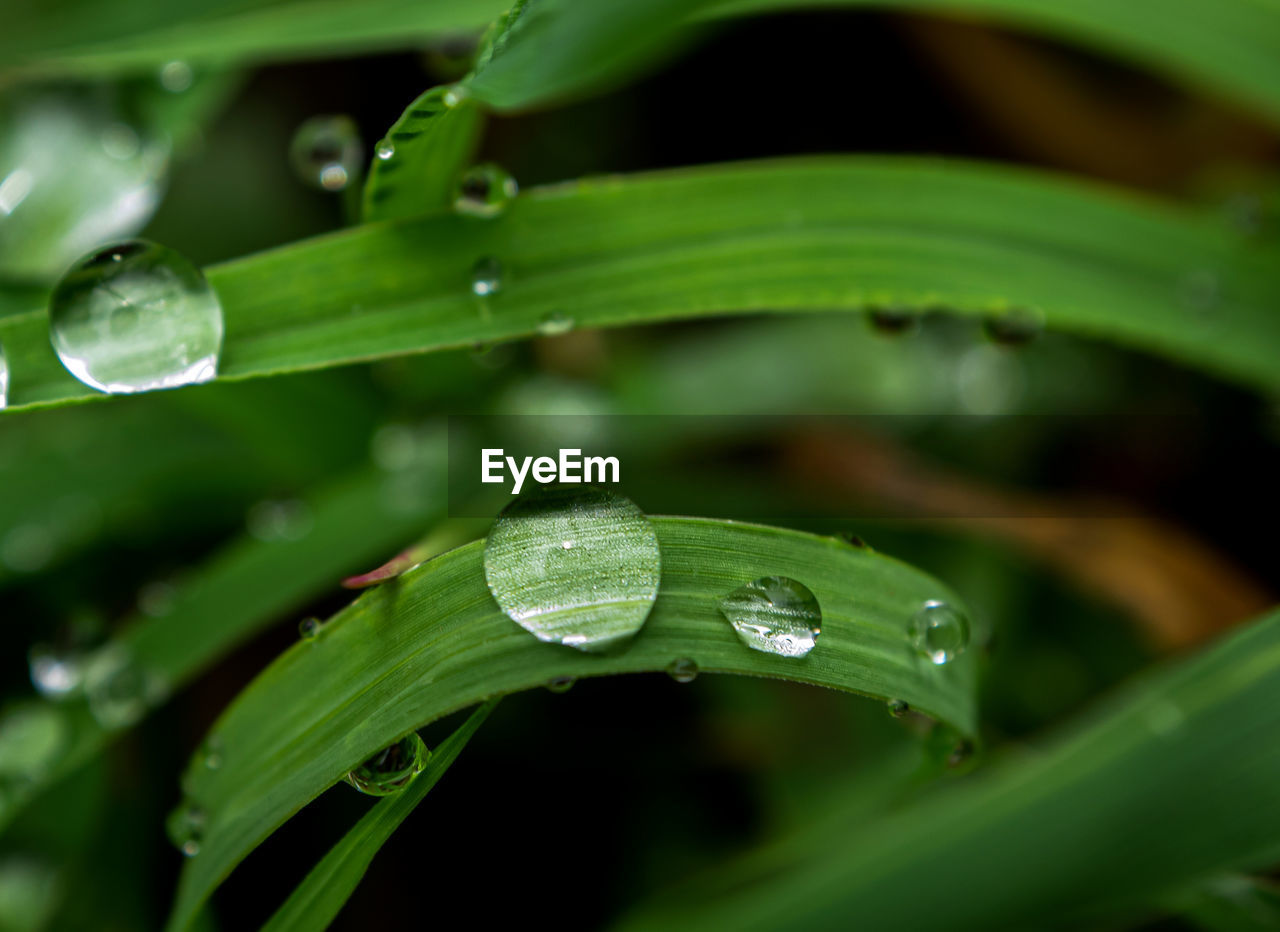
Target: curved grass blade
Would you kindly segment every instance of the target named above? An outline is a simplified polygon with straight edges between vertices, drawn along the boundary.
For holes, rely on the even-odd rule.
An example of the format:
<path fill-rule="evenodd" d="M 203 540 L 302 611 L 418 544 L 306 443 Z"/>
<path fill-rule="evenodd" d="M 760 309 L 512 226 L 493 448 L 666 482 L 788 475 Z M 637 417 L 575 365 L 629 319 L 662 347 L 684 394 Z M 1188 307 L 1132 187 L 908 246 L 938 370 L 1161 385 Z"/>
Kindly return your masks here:
<path fill-rule="evenodd" d="M 1232 874 L 1228 874 L 1202 883 L 1196 888 L 1172 899 L 1170 905 L 1178 910 L 1182 918 L 1206 932 L 1272 932 L 1280 928 L 1280 884 L 1273 880 Z"/>
<path fill-rule="evenodd" d="M 888 305 L 980 315 L 1030 307 L 1042 312 L 1048 326 L 1159 353 L 1263 388 L 1280 387 L 1274 352 L 1280 344 L 1280 245 L 1233 236 L 1209 216 L 1048 176 L 1001 167 L 900 158 L 827 158 L 736 164 L 578 182 L 538 189 L 515 199 L 502 216 L 486 221 L 447 212 L 393 223 L 372 224 L 212 267 L 208 274 L 222 301 L 227 324 L 219 378 L 252 377 L 532 335 L 550 318 L 588 328 L 740 312 L 861 310 Z M 11 367 L 10 409 L 96 397 L 61 368 L 49 345 L 45 312 L 0 317 L 0 336 Z M 494 258 L 504 271 L 501 292 L 478 300 L 472 291 L 472 268 Z"/>
<path fill-rule="evenodd" d="M 475 152 L 483 125 L 483 115 L 474 100 L 459 96 L 453 88 L 441 86 L 429 90 L 416 99 L 392 126 L 382 141 L 377 145 L 363 192 L 363 220 L 368 221 L 387 220 L 420 215 L 449 205 L 458 175 Z"/>
<path fill-rule="evenodd" d="M 927 598 L 956 602 L 946 587 L 919 570 L 839 541 L 781 529 L 694 518 L 654 518 L 662 552 L 663 578 L 656 605 L 639 636 L 620 654 L 594 655 L 538 641 L 501 613 L 485 586 L 481 541 L 455 550 L 360 598 L 322 627 L 319 636 L 286 652 L 233 703 L 211 733 L 222 750 L 223 766 L 215 771 L 191 766 L 184 782 L 191 797 L 209 816 L 200 854 L 186 864 L 169 928 L 186 928 L 214 888 L 271 831 L 371 753 L 407 731 L 486 698 L 542 685 L 553 679 L 663 670 L 675 659 L 691 658 L 702 671 L 779 677 L 883 698 L 902 698 L 916 708 L 971 734 L 975 723 L 974 651 L 944 667 L 936 667 L 914 653 L 906 634 L 908 620 Z M 755 651 L 743 645 L 717 608 L 717 598 L 748 580 L 769 573 L 789 575 L 804 582 L 818 597 L 825 618 L 819 644 L 804 661 Z"/>
<path fill-rule="evenodd" d="M 850 915 L 876 930 L 1036 928 L 1050 915 L 1060 924 L 1084 926 L 1094 910 L 1144 911 L 1158 897 L 1223 871 L 1270 867 L 1280 855 L 1280 798 L 1273 790 L 1280 776 L 1280 745 L 1272 739 L 1280 722 L 1280 611 L 1273 611 L 1202 654 L 1138 680 L 1097 713 L 1038 752 L 1009 757 L 903 811 L 851 827 L 835 818 L 826 828 L 825 844 L 812 844 L 786 866 L 765 877 L 729 869 L 713 879 L 715 894 L 695 887 L 632 917 L 624 929 L 779 928 L 844 928 Z"/>
<path fill-rule="evenodd" d="M 484 703 L 455 731 L 435 749 L 424 771 L 405 790 L 381 800 L 331 849 L 262 928 L 262 932 L 283 932 L 326 928 L 333 920 L 363 877 L 377 852 L 441 778 L 499 701 L 495 698 Z"/>

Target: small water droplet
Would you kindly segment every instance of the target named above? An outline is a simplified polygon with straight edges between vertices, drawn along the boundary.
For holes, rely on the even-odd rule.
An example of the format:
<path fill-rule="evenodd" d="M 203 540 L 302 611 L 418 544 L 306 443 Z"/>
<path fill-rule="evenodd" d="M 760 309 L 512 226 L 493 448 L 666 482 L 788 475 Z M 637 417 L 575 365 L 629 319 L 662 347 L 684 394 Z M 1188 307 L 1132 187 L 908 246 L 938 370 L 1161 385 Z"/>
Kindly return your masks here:
<path fill-rule="evenodd" d="M 1008 347 L 1015 347 L 1027 344 L 1044 330 L 1044 319 L 1042 313 L 1029 308 L 1012 308 L 1004 312 L 986 317 L 983 324 L 984 332 L 994 343 Z"/>
<path fill-rule="evenodd" d="M 908 333 L 916 329 L 919 321 L 919 315 L 907 308 L 895 307 L 873 308 L 868 315 L 868 319 L 874 330 L 879 333 L 888 336 L 896 336 Z"/>
<path fill-rule="evenodd" d="M 697 677 L 699 670 L 697 663 L 692 658 L 678 658 L 670 663 L 666 669 L 667 674 L 677 683 L 690 683 Z"/>
<path fill-rule="evenodd" d="M 193 71 L 189 64 L 180 60 L 174 60 L 168 62 L 161 67 L 158 74 L 158 79 L 162 87 L 170 93 L 182 93 L 190 88 L 194 79 Z"/>
<path fill-rule="evenodd" d="M 870 546 L 858 535 L 851 532 L 841 532 L 835 535 L 839 540 L 857 549 L 871 550 Z"/>
<path fill-rule="evenodd" d="M 37 779 L 49 770 L 61 755 L 68 741 L 70 728 L 61 710 L 51 704 L 35 701 L 8 706 L 0 716 L 0 776 L 10 780 L 26 781 Z"/>
<path fill-rule="evenodd" d="M 573 330 L 575 325 L 574 319 L 560 312 L 556 311 L 547 313 L 541 317 L 537 325 L 537 333 L 543 336 L 554 336 L 566 334 Z"/>
<path fill-rule="evenodd" d="M 613 492 L 596 489 L 554 488 L 532 492 L 512 502 L 499 516 L 484 545 L 484 567 L 487 586 L 506 615 L 542 641 L 567 645 L 586 651 L 603 650 L 630 639 L 641 629 L 656 599 L 660 575 L 660 555 L 656 533 L 646 516 L 628 499 Z M 572 541 L 574 546 L 565 550 L 563 542 Z"/>
<path fill-rule="evenodd" d="M 395 153 L 395 149 L 394 144 L 387 140 L 381 140 L 376 147 L 376 154 L 379 159 L 383 161 L 391 159 Z"/>
<path fill-rule="evenodd" d="M 461 176 L 455 190 L 454 207 L 460 213 L 475 217 L 488 218 L 496 217 L 503 212 L 518 193 L 518 186 L 513 176 L 500 167 L 491 163 L 486 163 L 471 167 Z"/>
<path fill-rule="evenodd" d="M 221 741 L 216 736 L 211 736 L 203 742 L 197 754 L 199 760 L 207 770 L 218 770 L 222 765 L 223 759 Z"/>
<path fill-rule="evenodd" d="M 412 733 L 374 755 L 357 768 L 348 773 L 345 778 L 348 783 L 362 793 L 377 796 L 391 795 L 405 788 L 424 768 L 430 757 L 430 752 L 416 733 Z"/>
<path fill-rule="evenodd" d="M 321 622 L 316 617 L 309 617 L 300 621 L 298 625 L 299 634 L 302 639 L 307 640 L 313 639 L 319 634 L 321 627 Z"/>
<path fill-rule="evenodd" d="M 307 503 L 297 499 L 284 499 L 259 502 L 250 507 L 246 515 L 246 526 L 250 535 L 256 539 L 265 542 L 303 540 L 310 532 L 314 522 Z"/>
<path fill-rule="evenodd" d="M 109 124 L 101 130 L 100 140 L 103 150 L 109 157 L 118 161 L 128 161 L 137 157 L 142 150 L 142 141 L 137 132 L 127 124 L 118 122 Z"/>
<path fill-rule="evenodd" d="M 30 677 L 33 685 L 42 696 L 57 701 L 74 695 L 82 685 L 84 673 L 84 656 L 74 651 L 59 651 L 50 645 L 38 644 L 31 648 L 28 655 Z"/>
<path fill-rule="evenodd" d="M 167 687 L 162 678 L 139 665 L 122 645 L 112 643 L 92 655 L 85 664 L 84 690 L 92 714 L 102 727 L 110 730 L 129 726 L 141 719 L 150 706 L 162 699 L 167 693 Z"/>
<path fill-rule="evenodd" d="M 166 820 L 166 830 L 172 843 L 187 857 L 193 857 L 199 853 L 207 821 L 207 816 L 203 809 L 188 800 L 184 801 L 170 813 Z"/>
<path fill-rule="evenodd" d="M 219 300 L 200 270 L 170 248 L 136 239 L 93 254 L 71 267 L 53 291 L 49 310 L 51 341 L 62 363 L 75 377 L 88 386 L 109 393 L 130 393 L 206 382 L 215 376 L 223 335 L 223 315 Z"/>
<path fill-rule="evenodd" d="M 441 99 L 447 108 L 453 108 L 457 106 L 463 101 L 470 97 L 470 91 L 465 85 L 459 84 L 455 84 L 445 91 Z"/>
<path fill-rule="evenodd" d="M 970 633 L 968 620 L 962 613 L 944 602 L 930 600 L 913 616 L 908 626 L 908 634 L 916 651 L 936 665 L 941 665 L 949 662 L 962 654 L 968 645 Z"/>
<path fill-rule="evenodd" d="M 560 676 L 550 680 L 545 684 L 545 688 L 549 691 L 556 694 L 563 694 L 573 687 L 576 682 L 576 678 L 571 676 Z"/>
<path fill-rule="evenodd" d="M 910 711 L 910 705 L 905 701 L 897 699 L 893 699 L 886 704 L 890 715 L 895 718 L 904 718 Z"/>
<path fill-rule="evenodd" d="M 2 344 L 0 344 L 0 410 L 7 406 L 8 390 L 10 377 L 6 354 Z"/>
<path fill-rule="evenodd" d="M 949 767 L 958 767 L 967 761 L 972 757 L 974 750 L 974 746 L 972 742 L 967 739 L 960 739 L 954 746 L 949 755 L 946 762 Z"/>
<path fill-rule="evenodd" d="M 795 580 L 785 576 L 765 576 L 753 580 L 721 598 L 718 605 L 744 644 L 755 650 L 796 658 L 804 657 L 813 649 L 821 629 L 821 610 L 817 599 L 807 587 Z"/>
<path fill-rule="evenodd" d="M 338 115 L 320 115 L 304 121 L 296 131 L 290 146 L 290 158 L 295 171 L 302 180 L 315 187 L 331 192 L 343 190 L 361 172 L 362 146 L 356 123 L 349 117 Z"/>
<path fill-rule="evenodd" d="M 486 296 L 498 293 L 503 285 L 504 270 L 501 264 L 495 257 L 482 257 L 476 261 L 472 268 L 471 279 L 471 288 L 473 293 L 478 296 Z"/>

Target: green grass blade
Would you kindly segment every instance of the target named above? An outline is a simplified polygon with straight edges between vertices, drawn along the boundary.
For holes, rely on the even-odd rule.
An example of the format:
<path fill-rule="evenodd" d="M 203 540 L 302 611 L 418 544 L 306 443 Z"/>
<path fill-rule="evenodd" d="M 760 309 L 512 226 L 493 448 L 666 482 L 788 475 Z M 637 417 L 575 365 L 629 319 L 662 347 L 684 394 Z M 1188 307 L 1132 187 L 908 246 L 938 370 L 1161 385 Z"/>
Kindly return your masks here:
<path fill-rule="evenodd" d="M 424 771 L 403 791 L 379 801 L 323 858 L 263 927 L 261 932 L 284 932 L 327 928 L 360 882 L 377 852 L 440 779 L 487 717 L 499 700 L 491 699 L 481 706 L 434 751 Z"/>
<path fill-rule="evenodd" d="M 1139 680 L 1091 719 L 1040 751 L 1010 757 L 904 811 L 856 827 L 830 824 L 826 846 L 811 846 L 791 869 L 747 885 L 719 877 L 720 895 L 698 898 L 695 888 L 624 923 L 627 929 L 702 929 L 845 928 L 851 915 L 876 930 L 1035 928 L 1047 917 L 1080 917 L 1095 909 L 1144 911 L 1152 900 L 1216 873 L 1271 866 L 1280 836 L 1280 745 L 1273 739 L 1280 722 L 1280 611 L 1274 611 L 1200 655 Z"/>
<path fill-rule="evenodd" d="M 663 581 L 653 613 L 633 643 L 617 655 L 593 655 L 538 641 L 501 613 L 485 586 L 480 542 L 450 552 L 359 599 L 322 628 L 319 636 L 284 653 L 233 703 L 213 731 L 225 760 L 221 769 L 188 768 L 186 784 L 193 800 L 210 816 L 199 855 L 186 864 L 170 928 L 185 928 L 214 888 L 271 831 L 362 760 L 406 731 L 490 697 L 542 685 L 553 679 L 663 670 L 675 659 L 692 658 L 703 671 L 779 677 L 885 698 L 898 698 L 971 734 L 974 727 L 974 650 L 945 667 L 936 667 L 914 654 L 905 632 L 908 621 L 925 599 L 957 600 L 943 585 L 917 569 L 835 540 L 774 528 L 694 518 L 654 518 L 662 553 Z M 764 574 L 791 575 L 817 595 L 825 616 L 819 645 L 805 661 L 762 653 L 745 648 L 717 608 L 717 598 L 748 580 Z"/>
<path fill-rule="evenodd" d="M 141 618 L 126 627 L 119 640 L 141 666 L 175 690 L 263 628 L 328 589 L 335 589 L 344 574 L 368 568 L 414 537 L 443 511 L 443 494 L 400 499 L 389 509 L 387 476 L 371 471 L 339 482 L 317 495 L 311 509 L 312 529 L 301 540 L 264 542 L 245 537 L 214 557 L 203 570 L 180 589 L 169 613 L 157 618 Z M 69 737 L 66 750 L 55 766 L 7 796 L 0 810 L 1 830 L 25 805 L 106 745 L 119 733 L 99 726 L 83 702 L 67 703 Z M 420 491 L 428 487 L 433 474 L 413 471 L 399 478 L 411 483 Z"/>
<path fill-rule="evenodd" d="M 1175 900 L 1182 917 L 1205 932 L 1273 932 L 1280 929 L 1280 885 L 1271 880 L 1233 874 L 1214 878 Z"/>
<path fill-rule="evenodd" d="M 457 177 L 475 152 L 483 125 L 483 115 L 474 100 L 463 98 L 451 103 L 447 98 L 451 88 L 435 87 L 418 97 L 392 126 L 378 146 L 389 145 L 392 153 L 385 160 L 376 150 L 363 191 L 363 218 L 367 221 L 388 220 L 420 215 L 449 205 Z"/>
<path fill-rule="evenodd" d="M 503 216 L 488 221 L 446 213 L 352 229 L 214 267 L 208 273 L 225 306 L 226 330 L 220 378 L 244 378 L 532 335 L 549 315 L 569 317 L 580 327 L 614 326 L 736 312 L 861 310 L 887 304 L 981 314 L 1016 307 L 1039 308 L 1050 327 L 1145 349 L 1267 389 L 1280 387 L 1274 352 L 1280 344 L 1280 246 L 1242 239 L 1212 217 L 1062 179 L 1000 167 L 899 158 L 828 158 L 749 163 L 586 181 L 534 190 L 516 199 Z M 97 397 L 62 369 L 49 345 L 45 311 L 0 318 L 0 338 L 10 359 L 10 409 Z M 497 258 L 505 271 L 502 291 L 481 301 L 471 292 L 471 268 L 482 257 Z"/>

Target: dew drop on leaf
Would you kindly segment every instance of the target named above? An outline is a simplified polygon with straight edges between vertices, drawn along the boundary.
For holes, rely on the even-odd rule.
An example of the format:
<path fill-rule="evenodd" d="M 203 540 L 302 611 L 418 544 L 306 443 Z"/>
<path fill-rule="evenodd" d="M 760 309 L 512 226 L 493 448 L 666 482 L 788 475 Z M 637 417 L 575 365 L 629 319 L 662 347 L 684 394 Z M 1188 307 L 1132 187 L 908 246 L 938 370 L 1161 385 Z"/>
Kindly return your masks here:
<path fill-rule="evenodd" d="M 1044 328 L 1043 314 L 1028 308 L 1013 308 L 1001 313 L 988 316 L 984 321 L 983 328 L 987 337 L 997 344 L 1008 347 L 1015 347 L 1027 344 L 1041 333 Z"/>
<path fill-rule="evenodd" d="M 910 705 L 905 701 L 898 699 L 893 699 L 886 704 L 890 715 L 895 718 L 904 718 L 910 711 Z"/>
<path fill-rule="evenodd" d="M 607 490 L 559 487 L 530 493 L 514 501 L 501 513 L 485 543 L 484 560 L 486 584 L 505 614 L 541 641 L 567 645 L 586 651 L 601 651 L 630 639 L 641 629 L 657 597 L 661 564 L 657 536 L 647 517 L 628 498 Z"/>
<path fill-rule="evenodd" d="M 471 275 L 471 291 L 478 296 L 487 296 L 496 294 L 502 289 L 504 273 L 502 265 L 495 257 L 482 257 L 473 265 Z"/>
<path fill-rule="evenodd" d="M 692 658 L 679 658 L 674 660 L 667 666 L 666 671 L 672 680 L 678 683 L 690 683 L 697 677 L 699 670 L 697 663 Z"/>
<path fill-rule="evenodd" d="M 200 270 L 175 251 L 151 242 L 134 240 L 93 253 L 72 267 L 53 290 L 49 310 L 51 341 L 63 365 L 84 384 L 107 393 L 132 393 L 205 382 L 215 377 L 223 335 L 223 316 L 220 301 Z"/>
<path fill-rule="evenodd" d="M 299 621 L 298 628 L 300 637 L 304 640 L 312 640 L 319 634 L 321 626 L 320 622 L 317 618 L 309 617 Z"/>
<path fill-rule="evenodd" d="M 395 149 L 394 144 L 387 140 L 383 140 L 378 143 L 375 151 L 378 159 L 385 161 L 391 159 L 395 153 Z"/>
<path fill-rule="evenodd" d="M 970 634 L 969 623 L 965 615 L 945 602 L 930 600 L 913 616 L 908 626 L 908 634 L 916 651 L 936 665 L 946 664 L 960 655 L 968 646 Z"/>
<path fill-rule="evenodd" d="M 575 678 L 571 676 L 560 676 L 550 680 L 545 684 L 545 688 L 549 691 L 556 694 L 562 694 L 570 690 L 576 682 Z"/>
<path fill-rule="evenodd" d="M 719 609 L 730 622 L 741 641 L 753 650 L 796 658 L 804 657 L 814 648 L 821 629 L 821 610 L 817 598 L 805 585 L 788 577 L 774 575 L 757 578 L 719 599 Z"/>
<path fill-rule="evenodd" d="M 199 853 L 207 820 L 204 810 L 189 800 L 185 800 L 170 813 L 166 820 L 166 831 L 173 844 L 187 857 L 193 857 Z"/>
<path fill-rule="evenodd" d="M 368 795 L 379 796 L 391 795 L 407 787 L 424 768 L 430 757 L 430 752 L 416 733 L 412 733 L 366 759 L 364 763 L 346 775 L 345 780 L 356 789 Z"/>
<path fill-rule="evenodd" d="M 178 94 L 186 91 L 193 85 L 194 74 L 190 65 L 184 61 L 178 60 L 173 60 L 166 63 L 159 69 L 158 78 L 160 85 L 168 92 Z"/>
<path fill-rule="evenodd" d="M 470 167 L 459 179 L 454 194 L 454 206 L 457 212 L 474 217 L 491 218 L 501 214 L 518 193 L 518 186 L 513 176 L 495 164 L 487 163 Z"/>
<path fill-rule="evenodd" d="M 159 675 L 142 667 L 121 644 L 111 644 L 96 652 L 86 663 L 84 678 L 84 689 L 91 713 L 102 727 L 109 730 L 127 727 L 141 719 L 150 706 L 161 700 L 167 693 L 167 686 Z"/>
<path fill-rule="evenodd" d="M 309 185 L 330 192 L 342 191 L 361 172 L 362 146 L 356 123 L 349 117 L 340 115 L 321 115 L 306 120 L 296 130 L 290 146 L 290 161 L 297 175 Z"/>
<path fill-rule="evenodd" d="M 572 331 L 576 322 L 570 317 L 559 312 L 550 312 L 541 317 L 536 328 L 539 335 L 546 336 L 562 335 Z"/>
<path fill-rule="evenodd" d="M 872 309 L 868 315 L 868 320 L 875 331 L 885 336 L 897 336 L 906 334 L 916 329 L 919 320 L 918 315 L 909 309 L 897 307 L 882 307 Z"/>

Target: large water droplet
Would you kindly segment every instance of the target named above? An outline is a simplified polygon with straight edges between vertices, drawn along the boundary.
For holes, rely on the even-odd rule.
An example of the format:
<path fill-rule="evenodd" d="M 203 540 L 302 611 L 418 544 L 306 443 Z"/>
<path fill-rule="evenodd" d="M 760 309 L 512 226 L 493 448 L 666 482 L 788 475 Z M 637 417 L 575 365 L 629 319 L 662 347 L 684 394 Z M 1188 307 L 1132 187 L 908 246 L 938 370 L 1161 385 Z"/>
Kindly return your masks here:
<path fill-rule="evenodd" d="M 699 670 L 697 663 L 692 658 L 678 658 L 670 663 L 666 669 L 667 674 L 677 683 L 690 683 L 697 677 Z"/>
<path fill-rule="evenodd" d="M 548 312 L 539 319 L 536 329 L 540 336 L 553 336 L 562 335 L 570 332 L 574 329 L 575 323 L 574 319 L 560 312 Z"/>
<path fill-rule="evenodd" d="M 182 804 L 172 811 L 166 819 L 166 831 L 173 844 L 187 857 L 192 857 L 199 853 L 207 820 L 204 810 L 189 800 L 184 800 Z"/>
<path fill-rule="evenodd" d="M 889 336 L 903 335 L 916 329 L 919 321 L 918 315 L 909 309 L 891 306 L 872 309 L 869 313 L 868 318 L 873 328 L 879 333 Z"/>
<path fill-rule="evenodd" d="M 990 315 L 984 321 L 984 332 L 994 342 L 1003 346 L 1015 347 L 1024 345 L 1039 335 L 1044 328 L 1044 318 L 1040 312 L 1027 308 L 1012 308 L 1002 313 Z"/>
<path fill-rule="evenodd" d="M 917 651 L 932 662 L 939 665 L 947 663 L 959 656 L 967 647 L 970 634 L 969 623 L 964 614 L 944 602 L 929 600 L 912 618 L 908 627 L 908 633 Z"/>
<path fill-rule="evenodd" d="M 895 718 L 904 718 L 910 711 L 910 705 L 905 701 L 898 699 L 893 699 L 886 704 L 890 715 Z"/>
<path fill-rule="evenodd" d="M 7 406 L 8 391 L 9 383 L 9 370 L 6 355 L 2 344 L 0 344 L 0 410 Z"/>
<path fill-rule="evenodd" d="M 290 160 L 298 176 L 308 184 L 326 191 L 342 191 L 360 173 L 362 160 L 362 145 L 356 125 L 350 117 L 338 115 L 322 115 L 308 119 L 299 126 L 290 145 Z"/>
<path fill-rule="evenodd" d="M 219 300 L 199 269 L 170 248 L 137 239 L 88 256 L 67 272 L 52 293 L 49 312 L 52 344 L 64 366 L 82 383 L 108 393 L 132 393 L 204 382 L 214 378 L 223 335 L 223 316 Z"/>
<path fill-rule="evenodd" d="M 28 653 L 28 665 L 31 682 L 37 691 L 46 698 L 56 701 L 62 701 L 78 695 L 83 687 L 86 668 L 94 652 L 104 644 L 105 637 L 100 623 L 95 617 L 78 618 L 60 629 L 51 643 L 39 643 L 32 646 Z"/>
<path fill-rule="evenodd" d="M 114 643 L 99 651 L 85 663 L 84 688 L 91 713 L 101 726 L 107 729 L 115 729 L 129 726 L 141 719 L 150 706 L 162 699 L 167 693 L 167 687 L 162 678 L 138 664 L 123 646 Z"/>
<path fill-rule="evenodd" d="M 488 589 L 506 614 L 540 640 L 589 651 L 602 650 L 631 638 L 641 629 L 657 597 L 661 563 L 657 537 L 649 520 L 629 499 L 607 490 L 556 488 L 524 496 L 507 507 L 498 518 L 485 544 L 484 565 Z"/>
<path fill-rule="evenodd" d="M 387 140 L 383 140 L 378 143 L 375 151 L 378 158 L 383 161 L 387 161 L 393 157 L 395 153 L 395 148 L 393 143 Z"/>
<path fill-rule="evenodd" d="M 474 294 L 478 296 L 486 296 L 495 294 L 501 290 L 503 284 L 504 270 L 498 259 L 491 257 L 481 257 L 474 265 L 472 269 L 471 287 Z"/>
<path fill-rule="evenodd" d="M 373 755 L 357 768 L 346 775 L 346 781 L 362 793 L 377 796 L 391 795 L 407 787 L 424 768 L 430 756 L 430 752 L 416 732 L 411 734 Z"/>
<path fill-rule="evenodd" d="M 186 91 L 192 86 L 194 79 L 194 74 L 190 65 L 184 61 L 178 60 L 173 60 L 166 63 L 160 68 L 157 76 L 160 84 L 168 92 L 178 94 Z"/>
<path fill-rule="evenodd" d="M 320 620 L 314 617 L 309 617 L 299 621 L 298 628 L 300 637 L 304 640 L 312 640 L 316 638 L 320 632 L 322 626 Z"/>
<path fill-rule="evenodd" d="M 457 212 L 477 217 L 490 218 L 501 214 L 518 192 L 518 186 L 513 176 L 497 165 L 487 163 L 474 166 L 466 171 L 460 178 L 455 191 L 454 206 Z"/>
<path fill-rule="evenodd" d="M 69 734 L 68 723 L 59 709 L 49 704 L 34 701 L 8 707 L 0 716 L 0 777 L 10 780 L 29 780 L 39 778 L 56 762 L 65 747 Z"/>
<path fill-rule="evenodd" d="M 774 575 L 757 578 L 721 598 L 718 605 L 744 644 L 755 650 L 790 657 L 804 657 L 814 648 L 821 627 L 821 610 L 817 599 L 806 586 L 788 577 Z"/>

